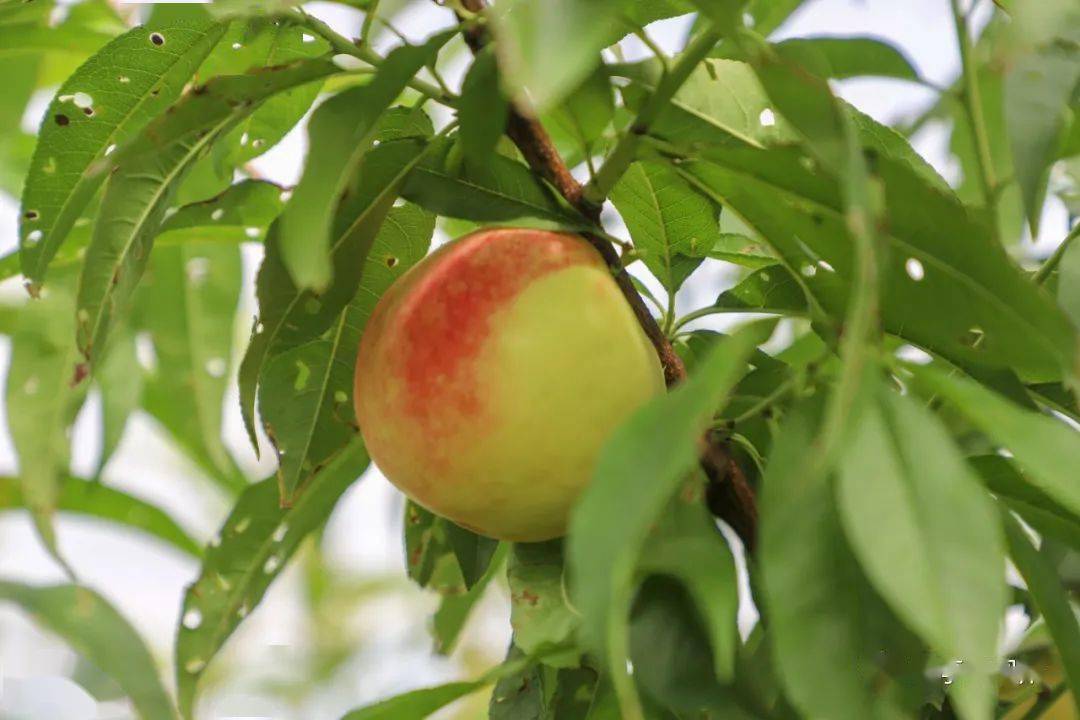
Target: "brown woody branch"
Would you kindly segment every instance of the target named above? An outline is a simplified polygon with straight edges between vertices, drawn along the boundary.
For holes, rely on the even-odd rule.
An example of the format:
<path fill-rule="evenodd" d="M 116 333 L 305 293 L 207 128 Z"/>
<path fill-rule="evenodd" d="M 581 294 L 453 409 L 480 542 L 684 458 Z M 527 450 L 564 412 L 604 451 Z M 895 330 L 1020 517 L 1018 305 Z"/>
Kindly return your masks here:
<path fill-rule="evenodd" d="M 732 527 L 740 537 L 748 551 L 753 551 L 756 534 L 757 514 L 755 494 L 745 475 L 733 458 L 725 441 L 709 432 L 703 437 L 700 462 L 709 480 L 707 498 L 710 509 Z M 583 187 L 572 175 L 540 121 L 512 102 L 506 132 L 531 168 L 554 186 L 567 201 L 584 216 L 599 225 L 601 207 L 585 199 Z M 670 388 L 686 378 L 686 370 L 684 364 L 637 291 L 612 244 L 601 237 L 587 233 L 583 236 L 601 255 L 612 270 L 616 282 L 643 330 L 655 348 L 664 372 L 666 383 Z M 465 40 L 475 54 L 488 42 L 483 26 L 468 22 L 464 31 Z M 482 13 L 485 7 L 484 0 L 461 0 L 461 5 L 471 13 Z"/>

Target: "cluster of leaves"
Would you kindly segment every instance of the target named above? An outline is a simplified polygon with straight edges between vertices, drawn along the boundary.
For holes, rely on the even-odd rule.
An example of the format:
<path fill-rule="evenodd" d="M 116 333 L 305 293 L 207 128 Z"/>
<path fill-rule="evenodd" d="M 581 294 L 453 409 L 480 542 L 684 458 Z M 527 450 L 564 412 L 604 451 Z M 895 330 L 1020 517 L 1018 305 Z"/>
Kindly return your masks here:
<path fill-rule="evenodd" d="M 200 559 L 201 571 L 186 593 L 175 648 L 175 705 L 140 637 L 104 599 L 77 582 L 43 589 L 0 582 L 0 597 L 23 606 L 117 680 L 143 718 L 192 717 L 204 671 L 306 538 L 317 532 L 368 462 L 353 416 L 351 371 L 359 337 L 379 295 L 428 252 L 437 223 L 453 235 L 486 223 L 603 231 L 561 198 L 503 137 L 512 102 L 536 114 L 565 161 L 589 175 L 584 196 L 597 206 L 609 200 L 630 233 L 624 263 L 640 262 L 669 293 L 666 304 L 650 295 L 661 326 L 691 369 L 689 379 L 633 417 L 609 442 L 563 542 L 510 546 L 478 537 L 409 503 L 404 520 L 407 575 L 443 597 L 432 624 L 438 651 L 450 653 L 474 604 L 504 573 L 511 591 L 514 640 L 506 662 L 478 679 L 418 690 L 348 714 L 351 719 L 420 717 L 492 685 L 491 718 L 1032 717 L 1080 698 L 1080 633 L 1076 605 L 1080 543 L 1080 406 L 1080 243 L 1069 242 L 1032 273 L 1012 260 L 1025 222 L 1036 231 L 1048 193 L 1075 204 L 1080 173 L 1080 11 L 1067 0 L 1000 4 L 978 41 L 953 0 L 964 73 L 919 120 L 897 132 L 835 98 L 829 81 L 868 74 L 921 83 L 920 75 L 894 47 L 870 38 L 767 39 L 800 0 L 507 0 L 479 15 L 457 2 L 457 26 L 380 57 L 367 41 L 379 3 L 365 3 L 364 37 L 354 43 L 289 3 L 158 6 L 136 27 L 100 0 L 73 5 L 60 20 L 47 0 L 0 2 L 0 63 L 11 82 L 0 110 L 14 128 L 36 88 L 58 86 L 36 137 L 9 130 L 0 141 L 0 183 L 22 197 L 18 253 L 0 260 L 4 278 L 21 274 L 35 300 L 0 316 L 13 347 L 6 402 L 21 471 L 0 484 L 2 505 L 28 509 L 46 546 L 63 563 L 52 526 L 55 512 L 85 513 L 141 529 Z M 218 535 L 203 549 L 160 510 L 101 483 L 101 475 L 135 409 L 145 411 L 235 504 Z M 737 631 L 736 553 L 706 509 L 696 452 L 706 430 L 725 441 L 760 495 L 760 538 L 746 564 L 760 620 L 746 637 Z M 257 450 L 262 426 L 278 464 L 274 477 L 251 483 L 222 443 L 221 403 L 235 368 L 244 423 Z M 294 189 L 259 180 L 247 165 L 295 126 L 321 96 L 308 124 L 308 160 Z M 661 18 L 697 14 L 686 47 L 674 56 L 627 63 L 610 46 Z M 69 429 L 92 388 L 101 396 L 102 448 L 95 478 L 68 477 Z M 964 179 L 953 188 L 914 152 L 907 138 L 926 122 L 948 118 Z M 742 268 L 741 279 L 709 305 L 678 317 L 673 295 L 706 260 Z M 250 340 L 233 368 L 243 242 L 263 243 Z M 776 322 L 755 322 L 728 336 L 692 327 L 699 317 L 751 312 L 783 317 L 794 339 L 773 356 L 760 350 Z M 456 93 L 441 80 L 440 67 L 464 48 L 462 30 L 487 38 Z M 1035 621 L 1019 648 L 998 643 L 1007 604 L 1021 604 Z M 437 129 L 429 111 L 440 104 L 453 112 Z M 1024 581 L 1006 585 L 1007 558 Z"/>

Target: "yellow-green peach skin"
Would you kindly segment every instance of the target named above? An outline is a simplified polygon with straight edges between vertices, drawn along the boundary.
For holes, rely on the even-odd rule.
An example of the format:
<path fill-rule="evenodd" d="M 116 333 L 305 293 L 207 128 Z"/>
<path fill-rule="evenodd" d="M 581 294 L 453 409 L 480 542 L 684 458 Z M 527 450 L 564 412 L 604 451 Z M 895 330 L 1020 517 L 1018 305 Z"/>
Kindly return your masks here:
<path fill-rule="evenodd" d="M 654 352 L 598 253 L 584 239 L 570 234 L 524 229 L 498 229 L 476 232 L 444 246 L 409 271 L 380 300 L 364 332 L 356 364 L 354 396 L 358 421 L 370 455 L 390 481 L 423 506 L 483 535 L 515 541 L 540 541 L 564 534 L 571 506 L 591 476 L 599 451 L 617 425 L 664 388 L 662 372 Z"/>

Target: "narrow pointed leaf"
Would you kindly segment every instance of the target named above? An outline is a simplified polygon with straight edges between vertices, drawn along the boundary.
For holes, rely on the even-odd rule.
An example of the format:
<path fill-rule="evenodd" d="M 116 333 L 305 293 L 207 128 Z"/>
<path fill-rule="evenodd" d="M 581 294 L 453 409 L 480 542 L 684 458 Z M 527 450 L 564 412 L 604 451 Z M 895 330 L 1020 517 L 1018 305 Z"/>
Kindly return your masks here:
<path fill-rule="evenodd" d="M 1006 589 L 1001 571 L 1004 561 L 1002 535 L 993 503 L 948 437 L 947 428 L 920 404 L 901 396 L 880 392 L 876 407 L 865 409 L 845 453 L 837 486 L 839 515 L 854 553 L 872 583 L 897 614 L 943 657 L 963 659 L 963 679 L 985 687 L 997 668 L 997 634 L 1006 603 Z M 989 693 L 973 690 L 958 707 L 965 717 L 985 717 Z"/>
<path fill-rule="evenodd" d="M 260 234 L 279 215 L 284 205 L 282 198 L 286 191 L 280 186 L 273 183 L 259 180 L 243 180 L 213 198 L 183 206 L 162 223 L 158 242 L 164 243 L 186 239 L 206 240 L 217 236 L 219 232 L 224 236 L 235 237 L 238 241 L 255 239 L 249 236 L 258 230 Z"/>
<path fill-rule="evenodd" d="M 269 586 L 285 566 L 303 540 L 326 521 L 340 497 L 365 469 L 369 459 L 358 437 L 344 448 L 315 475 L 290 507 L 280 506 L 276 479 L 270 478 L 248 488 L 240 497 L 218 535 L 207 549 L 198 579 L 187 589 L 176 645 L 175 659 L 180 707 L 185 717 L 192 717 L 197 685 L 207 666 L 242 620 L 258 605 Z"/>
<path fill-rule="evenodd" d="M 140 717 L 167 720 L 176 716 L 173 705 L 161 682 L 154 659 L 144 642 L 132 626 L 101 596 L 88 588 L 71 585 L 36 587 L 10 582 L 0 582 L 0 599 L 17 604 L 45 627 L 59 635 L 78 652 L 116 681 L 131 700 Z"/>
<path fill-rule="evenodd" d="M 407 140 L 385 143 L 369 154 L 362 165 L 357 187 L 348 195 L 348 207 L 339 215 L 342 220 L 334 229 L 335 239 L 331 247 L 331 257 L 335 270 L 332 285 L 322 294 L 299 288 L 294 284 L 281 256 L 279 222 L 271 226 L 266 242 L 266 253 L 256 281 L 256 292 L 259 302 L 259 316 L 239 372 L 241 411 L 253 445 L 257 447 L 254 425 L 254 411 L 257 386 L 267 360 L 273 355 L 316 338 L 331 327 L 342 311 L 355 297 L 363 276 L 366 258 L 396 199 L 401 185 L 410 172 L 423 158 L 428 147 L 422 142 Z M 400 121 L 396 120 L 391 129 L 393 133 L 399 132 Z"/>
<path fill-rule="evenodd" d="M 885 41 L 870 37 L 838 37 L 823 36 L 792 38 L 777 43 L 777 47 L 798 52 L 812 51 L 824 57 L 828 64 L 829 77 L 840 79 L 863 76 L 876 76 L 918 81 L 919 77 L 910 60 L 897 48 Z"/>
<path fill-rule="evenodd" d="M 101 411 L 102 434 L 101 447 L 94 475 L 99 476 L 118 447 L 123 436 L 129 417 L 139 407 L 143 388 L 143 371 L 138 362 L 133 334 L 127 331 L 112 346 L 95 379 L 101 395 Z"/>
<path fill-rule="evenodd" d="M 461 128 L 460 135 L 463 152 L 470 158 L 479 162 L 486 161 L 492 154 L 498 141 L 506 127 L 508 116 L 508 102 L 501 92 L 496 56 L 493 48 L 487 47 L 477 55 L 463 82 L 459 111 Z"/>
<path fill-rule="evenodd" d="M 148 331 L 154 347 L 155 367 L 146 380 L 144 406 L 168 431 L 184 451 L 213 477 L 224 478 L 235 490 L 242 486 L 237 468 L 225 446 L 222 431 L 223 400 L 227 385 L 235 333 L 234 322 L 240 296 L 242 276 L 240 248 L 236 245 L 192 242 L 158 248 L 151 261 L 139 303 L 141 325 Z"/>
<path fill-rule="evenodd" d="M 134 529 L 165 542 L 189 556 L 198 558 L 202 553 L 201 545 L 161 509 L 136 497 L 98 482 L 65 476 L 59 484 L 56 509 L 61 512 L 101 519 L 122 527 Z M 0 478 L 0 509 L 17 509 L 27 507 L 17 479 Z"/>
<path fill-rule="evenodd" d="M 247 75 L 216 78 L 203 87 L 192 90 L 172 110 L 149 125 L 137 139 L 117 152 L 116 168 L 109 179 L 81 275 L 77 303 L 77 331 L 80 349 L 88 359 L 94 360 L 96 351 L 105 341 L 110 322 L 128 311 L 130 300 L 148 260 L 154 238 L 177 186 L 191 165 L 204 154 L 216 138 L 274 94 L 323 78 L 337 71 L 337 67 L 330 62 L 316 61 Z"/>
<path fill-rule="evenodd" d="M 21 201 L 20 250 L 23 273 L 33 282 L 42 282 L 48 265 L 105 175 L 93 168 L 93 162 L 105 156 L 110 147 L 130 137 L 169 105 L 178 95 L 224 31 L 224 26 L 207 23 L 172 23 L 134 28 L 111 42 L 88 60 L 61 86 L 45 115 Z"/>
<path fill-rule="evenodd" d="M 1080 709 L 1080 631 L 1080 621 L 1067 592 L 1063 587 L 1053 564 L 1045 553 L 1035 548 L 1025 530 L 1015 518 L 1006 514 L 1004 520 L 1010 556 L 1026 582 L 1028 589 L 1054 640 L 1068 684 L 1071 690 L 1074 706 Z"/>
<path fill-rule="evenodd" d="M 299 289 L 324 290 L 332 279 L 332 230 L 335 206 L 346 186 L 375 140 L 380 128 L 379 120 L 419 70 L 433 63 L 439 50 L 453 34 L 443 32 L 420 46 L 407 45 L 396 49 L 389 54 L 370 83 L 344 91 L 321 105 L 314 113 L 309 124 L 309 149 L 304 172 L 280 220 L 279 238 L 282 261 Z"/>
<path fill-rule="evenodd" d="M 910 366 L 918 384 L 949 402 L 971 423 L 994 441 L 1011 451 L 1016 462 L 1024 471 L 1022 477 L 1074 515 L 1080 515 L 1080 485 L 1077 481 L 1077 470 L 1080 466 L 1080 434 L 1061 421 L 1017 406 L 975 382 L 929 366 Z"/>
<path fill-rule="evenodd" d="M 690 381 L 641 409 L 616 431 L 601 453 L 591 484 L 586 488 L 571 517 L 567 551 L 576 606 L 583 616 L 581 637 L 587 649 L 599 656 L 612 673 L 622 702 L 631 701 L 625 665 L 627 656 L 627 622 L 637 556 L 653 522 L 696 463 L 699 436 L 746 368 L 747 360 L 754 348 L 768 336 L 772 326 L 753 325 L 718 343 Z"/>

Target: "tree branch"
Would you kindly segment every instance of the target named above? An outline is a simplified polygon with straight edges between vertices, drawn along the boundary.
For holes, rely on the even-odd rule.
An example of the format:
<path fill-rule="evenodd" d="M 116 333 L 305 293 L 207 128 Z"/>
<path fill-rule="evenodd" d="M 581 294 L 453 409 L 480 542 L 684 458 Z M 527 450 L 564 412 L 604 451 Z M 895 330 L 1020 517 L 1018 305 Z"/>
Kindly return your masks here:
<path fill-rule="evenodd" d="M 554 186 L 567 201 L 586 217 L 599 226 L 602 204 L 611 188 L 633 160 L 638 138 L 720 37 L 711 30 L 707 30 L 696 38 L 641 111 L 630 132 L 618 144 L 613 152 L 590 185 L 593 190 L 589 200 L 583 186 L 573 177 L 541 123 L 526 110 L 512 102 L 506 132 L 531 168 Z M 710 509 L 738 533 L 748 551 L 753 549 L 756 535 L 757 511 L 754 491 L 723 439 L 711 432 L 702 437 L 701 464 L 709 479 L 708 502 Z M 641 327 L 655 348 L 663 368 L 666 384 L 670 387 L 685 379 L 687 369 L 638 292 L 612 244 L 597 234 L 584 233 L 584 237 L 601 255 L 612 271 L 615 280 Z M 487 42 L 484 26 L 463 20 L 465 40 L 474 53 L 480 51 Z M 485 10 L 484 0 L 461 0 L 461 4 L 469 13 L 479 14 Z"/>

